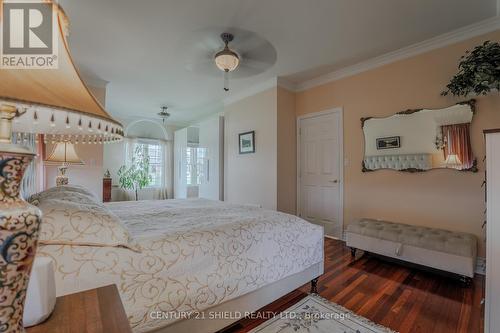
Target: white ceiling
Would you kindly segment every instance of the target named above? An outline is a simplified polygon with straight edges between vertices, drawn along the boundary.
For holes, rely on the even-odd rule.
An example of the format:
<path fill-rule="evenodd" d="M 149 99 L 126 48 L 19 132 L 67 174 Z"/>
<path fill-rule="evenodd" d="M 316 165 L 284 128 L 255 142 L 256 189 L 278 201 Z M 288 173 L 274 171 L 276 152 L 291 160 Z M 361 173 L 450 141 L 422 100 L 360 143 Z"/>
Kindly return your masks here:
<path fill-rule="evenodd" d="M 317 76 L 436 36 L 496 15 L 498 0 L 264 0 L 59 0 L 71 21 L 70 47 L 74 58 L 86 75 L 108 81 L 106 108 L 115 116 L 122 119 L 155 118 L 162 104 L 169 105 L 172 115 L 169 121 L 173 123 L 189 122 L 208 113 L 220 110 L 224 99 L 245 89 L 278 76 L 286 78 L 294 83 L 299 83 Z M 231 27 L 252 31 L 267 39 L 277 50 L 277 62 L 266 72 L 249 78 L 232 80 L 230 93 L 223 92 L 223 79 L 201 75 L 186 69 L 184 59 L 190 55 L 184 54 L 183 39 L 197 31 L 216 27 Z"/>

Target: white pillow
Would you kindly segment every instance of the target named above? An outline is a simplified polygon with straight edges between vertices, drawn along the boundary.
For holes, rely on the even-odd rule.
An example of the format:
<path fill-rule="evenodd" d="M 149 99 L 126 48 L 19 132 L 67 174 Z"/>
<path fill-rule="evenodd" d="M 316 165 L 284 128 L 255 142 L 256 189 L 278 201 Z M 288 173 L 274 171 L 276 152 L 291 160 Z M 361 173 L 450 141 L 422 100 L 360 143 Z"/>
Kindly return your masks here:
<path fill-rule="evenodd" d="M 41 222 L 39 243 L 46 245 L 63 245 L 96 246 L 126 247 L 139 252 L 139 248 L 132 238 L 129 232 L 122 224 L 119 218 L 106 208 L 100 204 L 86 204 L 58 199 L 45 199 L 40 201 L 38 207 L 43 213 Z"/>
<path fill-rule="evenodd" d="M 83 186 L 79 185 L 64 185 L 60 186 L 54 187 L 48 189 L 44 191 L 45 193 L 64 192 L 75 192 L 95 197 L 95 195 L 87 188 Z"/>
<path fill-rule="evenodd" d="M 38 206 L 41 201 L 51 199 L 56 199 L 75 202 L 77 203 L 101 205 L 98 198 L 90 191 L 83 186 L 73 185 L 65 185 L 63 186 L 53 187 L 39 193 L 30 196 L 27 201 L 32 204 Z"/>

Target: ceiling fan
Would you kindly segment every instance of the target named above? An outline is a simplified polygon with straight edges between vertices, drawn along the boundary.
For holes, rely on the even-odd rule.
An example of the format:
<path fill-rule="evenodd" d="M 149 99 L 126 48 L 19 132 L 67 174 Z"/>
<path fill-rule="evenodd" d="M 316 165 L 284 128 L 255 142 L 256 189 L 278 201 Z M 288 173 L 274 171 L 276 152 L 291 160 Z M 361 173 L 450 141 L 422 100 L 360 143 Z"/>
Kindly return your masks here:
<path fill-rule="evenodd" d="M 224 90 L 229 92 L 229 79 L 232 78 L 236 79 L 250 77 L 264 72 L 270 68 L 276 63 L 277 57 L 276 49 L 271 43 L 256 33 L 236 28 L 212 28 L 194 32 L 183 41 L 185 47 L 180 49 L 186 61 L 186 68 L 195 73 L 215 77 L 224 77 Z"/>
<path fill-rule="evenodd" d="M 237 53 L 230 49 L 228 45 L 234 38 L 232 34 L 224 32 L 220 36 L 222 40 L 225 44 L 224 49 L 216 53 L 214 57 L 215 63 L 220 70 L 224 72 L 224 90 L 229 92 L 229 81 L 228 74 L 233 71 L 237 69 L 240 62 L 240 59 Z"/>
<path fill-rule="evenodd" d="M 163 106 L 162 105 L 161 110 L 158 114 L 162 120 L 162 123 L 165 124 L 166 119 L 168 119 L 170 117 L 170 113 L 168 111 L 167 112 L 168 108 L 167 106 Z"/>

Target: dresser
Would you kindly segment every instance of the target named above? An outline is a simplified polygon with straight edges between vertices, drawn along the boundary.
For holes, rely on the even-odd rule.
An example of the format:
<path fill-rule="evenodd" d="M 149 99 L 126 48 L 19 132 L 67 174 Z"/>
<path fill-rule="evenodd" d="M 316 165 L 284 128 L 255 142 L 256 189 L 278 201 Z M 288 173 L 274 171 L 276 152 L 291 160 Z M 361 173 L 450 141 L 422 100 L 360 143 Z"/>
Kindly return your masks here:
<path fill-rule="evenodd" d="M 487 204 L 486 244 L 486 291 L 485 314 L 485 332 L 492 333 L 500 332 L 500 259 L 500 226 L 500 129 L 485 131 L 486 143 Z"/>

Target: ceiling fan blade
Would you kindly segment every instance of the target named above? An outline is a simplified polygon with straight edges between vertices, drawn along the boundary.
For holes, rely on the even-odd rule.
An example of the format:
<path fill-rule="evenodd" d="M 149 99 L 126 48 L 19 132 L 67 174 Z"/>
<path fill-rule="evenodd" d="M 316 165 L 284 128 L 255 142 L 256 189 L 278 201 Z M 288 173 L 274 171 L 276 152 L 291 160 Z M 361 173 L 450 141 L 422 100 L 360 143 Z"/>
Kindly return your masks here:
<path fill-rule="evenodd" d="M 190 33 L 185 37 L 183 37 L 175 48 L 177 56 L 181 57 L 183 59 L 188 59 L 184 62 L 200 62 L 208 60 L 212 60 L 215 53 L 223 48 L 224 44 L 220 38 L 219 33 L 213 29 L 208 29 L 208 31 L 195 31 Z"/>
<path fill-rule="evenodd" d="M 257 75 L 265 71 L 260 68 L 257 68 L 249 66 L 243 63 L 242 63 L 237 69 L 230 73 L 230 78 L 236 79 L 245 78 Z"/>
<path fill-rule="evenodd" d="M 234 35 L 234 40 L 229 43 L 229 47 L 237 53 L 241 58 L 240 64 L 236 70 L 230 73 L 232 78 L 242 78 L 259 74 L 265 71 L 274 65 L 277 58 L 276 51 L 272 44 L 254 32 L 236 28 L 218 27 L 205 29 L 192 32 L 187 37 L 183 38 L 178 48 L 178 56 L 185 59 L 185 66 L 188 70 L 198 74 L 216 77 L 223 77 L 223 72 L 215 66 L 214 55 L 225 46 L 219 34 L 226 32 Z"/>
<path fill-rule="evenodd" d="M 263 44 L 259 48 L 249 49 L 248 51 L 240 53 L 242 60 L 251 60 L 272 66 L 276 62 L 277 58 L 277 54 L 275 48 L 270 44 L 267 45 Z"/>
<path fill-rule="evenodd" d="M 243 53 L 253 49 L 260 48 L 264 46 L 268 46 L 269 42 L 263 38 L 255 34 L 243 33 L 245 34 L 236 35 L 233 41 L 229 44 L 231 48 L 238 50 L 238 52 Z"/>
<path fill-rule="evenodd" d="M 267 70 L 273 66 L 275 62 L 266 61 L 262 61 L 258 59 L 254 58 L 249 58 L 245 57 L 241 59 L 241 64 L 245 66 L 253 68 L 257 70 L 263 71 Z"/>
<path fill-rule="evenodd" d="M 209 76 L 222 76 L 222 71 L 217 68 L 215 64 L 213 59 L 208 59 L 210 60 L 204 60 L 196 62 L 190 62 L 186 63 L 185 67 L 190 71 L 197 74 Z"/>
<path fill-rule="evenodd" d="M 224 45 L 221 41 L 219 37 L 215 38 L 212 36 L 204 36 L 206 37 L 193 43 L 195 49 L 209 53 L 212 55 L 216 53 L 216 52 L 224 47 Z"/>

